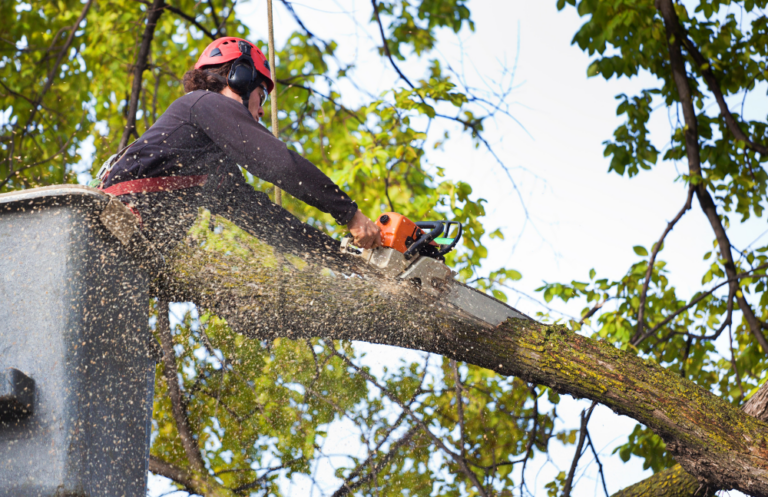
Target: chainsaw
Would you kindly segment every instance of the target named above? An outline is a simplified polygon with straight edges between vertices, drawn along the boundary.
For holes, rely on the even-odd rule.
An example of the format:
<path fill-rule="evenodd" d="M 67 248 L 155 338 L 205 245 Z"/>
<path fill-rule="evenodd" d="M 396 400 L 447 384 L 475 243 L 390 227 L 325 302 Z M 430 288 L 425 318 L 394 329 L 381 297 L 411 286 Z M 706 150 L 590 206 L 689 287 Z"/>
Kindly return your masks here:
<path fill-rule="evenodd" d="M 456 273 L 446 266 L 444 256 L 455 248 L 462 236 L 462 224 L 455 221 L 430 221 L 414 222 L 399 213 L 388 212 L 381 215 L 375 222 L 381 231 L 382 246 L 374 249 L 360 249 L 353 246 L 351 237 L 345 237 L 341 243 L 341 251 L 359 257 L 388 277 L 403 283 L 410 292 L 418 297 L 427 296 L 449 305 L 463 313 L 496 327 L 509 318 L 529 319 L 525 315 L 500 301 L 454 279 Z"/>

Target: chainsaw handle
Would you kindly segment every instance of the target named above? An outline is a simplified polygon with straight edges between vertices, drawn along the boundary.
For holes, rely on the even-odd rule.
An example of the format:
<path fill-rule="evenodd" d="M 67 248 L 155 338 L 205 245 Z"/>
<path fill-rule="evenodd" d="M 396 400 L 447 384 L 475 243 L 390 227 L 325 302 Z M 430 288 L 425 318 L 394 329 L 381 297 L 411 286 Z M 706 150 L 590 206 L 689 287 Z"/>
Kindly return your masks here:
<path fill-rule="evenodd" d="M 444 232 L 447 237 L 450 233 L 451 225 L 457 225 L 457 233 L 452 242 L 446 247 L 439 251 L 438 256 L 442 256 L 446 254 L 452 250 L 456 246 L 458 242 L 461 238 L 463 231 L 463 226 L 461 222 L 453 221 L 445 221 L 445 230 Z"/>
<path fill-rule="evenodd" d="M 431 230 L 412 244 L 403 254 L 406 260 L 410 260 L 419 250 L 423 246 L 431 242 L 445 231 L 445 221 L 426 221 L 424 222 L 416 222 L 416 226 L 422 229 L 426 228 Z"/>

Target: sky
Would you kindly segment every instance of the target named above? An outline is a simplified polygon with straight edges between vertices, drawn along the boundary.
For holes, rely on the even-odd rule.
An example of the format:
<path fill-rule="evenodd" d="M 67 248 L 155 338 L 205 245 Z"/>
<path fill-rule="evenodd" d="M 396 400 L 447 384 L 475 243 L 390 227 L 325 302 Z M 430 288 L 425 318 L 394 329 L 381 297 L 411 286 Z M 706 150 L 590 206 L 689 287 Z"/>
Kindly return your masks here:
<path fill-rule="evenodd" d="M 558 13 L 555 0 L 473 0 L 469 4 L 477 30 L 440 34 L 438 56 L 478 87 L 500 78 L 504 67 L 514 71 L 513 90 L 506 101 L 514 118 L 502 117 L 486 124 L 487 137 L 513 177 L 517 190 L 493 157 L 449 124 L 442 125 L 454 135 L 443 150 L 430 150 L 428 161 L 445 168 L 449 178 L 471 183 L 476 196 L 487 200 L 486 231 L 501 227 L 507 237 L 502 241 L 489 241 L 488 271 L 502 266 L 519 270 L 524 276 L 508 294 L 512 305 L 531 316 L 543 308 L 521 294 L 533 295 L 542 282 L 584 281 L 593 267 L 602 277 L 619 278 L 638 258 L 631 247 L 640 245 L 650 248 L 686 201 L 686 186 L 675 180 L 686 165 L 665 162 L 631 180 L 608 172 L 609 159 L 603 156 L 603 144 L 622 121 L 616 114 L 616 94 L 635 95 L 640 89 L 658 86 L 649 76 L 606 80 L 585 76 L 590 58 L 570 41 L 583 22 L 572 7 Z M 309 29 L 321 38 L 337 40 L 341 59 L 357 61 L 355 80 L 371 93 L 380 93 L 397 85 L 396 76 L 374 53 L 377 33 L 367 24 L 371 11 L 368 0 L 303 0 L 292 4 Z M 668 237 L 661 255 L 680 294 L 690 298 L 707 267 L 702 255 L 711 248 L 712 232 L 696 202 Z M 624 441 L 636 422 L 600 406 L 593 415 L 589 430 L 601 454 L 610 494 L 650 475 L 636 458 L 624 464 L 610 452 Z M 543 486 L 560 470 L 567 470 L 575 449 L 552 443 L 550 457 L 537 457 L 536 495 L 546 495 Z M 375 369 L 421 358 L 417 352 L 359 343 L 357 349 L 367 352 L 366 363 Z M 266 0 L 253 0 L 238 7 L 237 14 L 251 28 L 254 39 L 266 39 Z M 766 229 L 765 218 L 733 227 L 730 237 L 737 248 L 754 242 Z M 581 459 L 585 470 L 573 496 L 602 495 L 591 455 Z M 670 118 L 664 108 L 654 112 L 650 125 L 654 141 L 660 149 L 669 142 Z M 590 403 L 565 397 L 558 410 L 563 418 L 561 426 L 578 427 L 578 414 Z M 277 46 L 298 26 L 279 2 L 274 2 Z M 768 103 L 762 88 L 746 100 L 746 115 L 765 119 Z M 331 427 L 331 441 L 342 450 L 353 450 L 357 442 L 346 437 L 343 424 Z M 400 67 L 413 79 L 424 75 L 425 61 L 408 61 Z M 285 482 L 292 495 L 310 495 L 305 481 Z M 580 306 L 554 303 L 550 306 L 567 315 L 579 315 Z M 161 495 L 164 484 L 153 476 L 151 496 Z M 342 97 L 354 104 L 355 89 L 346 87 Z M 740 105 L 740 97 L 729 103 Z M 350 22 L 350 12 L 358 24 Z M 433 136 L 442 134 L 438 126 Z"/>

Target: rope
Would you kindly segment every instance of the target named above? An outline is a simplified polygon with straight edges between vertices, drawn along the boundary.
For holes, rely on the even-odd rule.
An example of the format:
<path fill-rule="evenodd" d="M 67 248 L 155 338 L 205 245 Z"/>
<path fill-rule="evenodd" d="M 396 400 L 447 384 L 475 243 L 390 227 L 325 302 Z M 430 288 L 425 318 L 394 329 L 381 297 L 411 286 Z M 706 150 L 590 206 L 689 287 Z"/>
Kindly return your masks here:
<path fill-rule="evenodd" d="M 271 101 L 271 118 L 273 135 L 278 138 L 279 133 L 277 109 L 277 84 L 275 59 L 274 38 L 272 0 L 267 0 L 268 16 L 268 53 L 271 73 L 274 84 L 270 97 Z M 282 196 L 281 189 L 275 184 L 275 202 L 278 206 L 282 206 Z"/>

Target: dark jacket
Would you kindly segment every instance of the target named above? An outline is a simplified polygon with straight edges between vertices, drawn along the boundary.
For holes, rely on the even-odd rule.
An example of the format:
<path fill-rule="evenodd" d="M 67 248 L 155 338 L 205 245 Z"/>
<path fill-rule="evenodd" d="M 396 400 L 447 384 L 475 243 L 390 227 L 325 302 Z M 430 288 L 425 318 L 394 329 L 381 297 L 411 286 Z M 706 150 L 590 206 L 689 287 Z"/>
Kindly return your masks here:
<path fill-rule="evenodd" d="M 105 188 L 115 184 L 136 179 L 178 175 L 184 176 L 209 174 L 226 161 L 238 164 L 255 176 L 276 185 L 302 201 L 332 215 L 339 224 L 346 225 L 357 211 L 357 205 L 321 171 L 310 162 L 291 150 L 255 120 L 241 103 L 220 94 L 201 90 L 189 93 L 176 100 L 148 131 L 139 138 L 115 164 L 104 184 Z"/>

